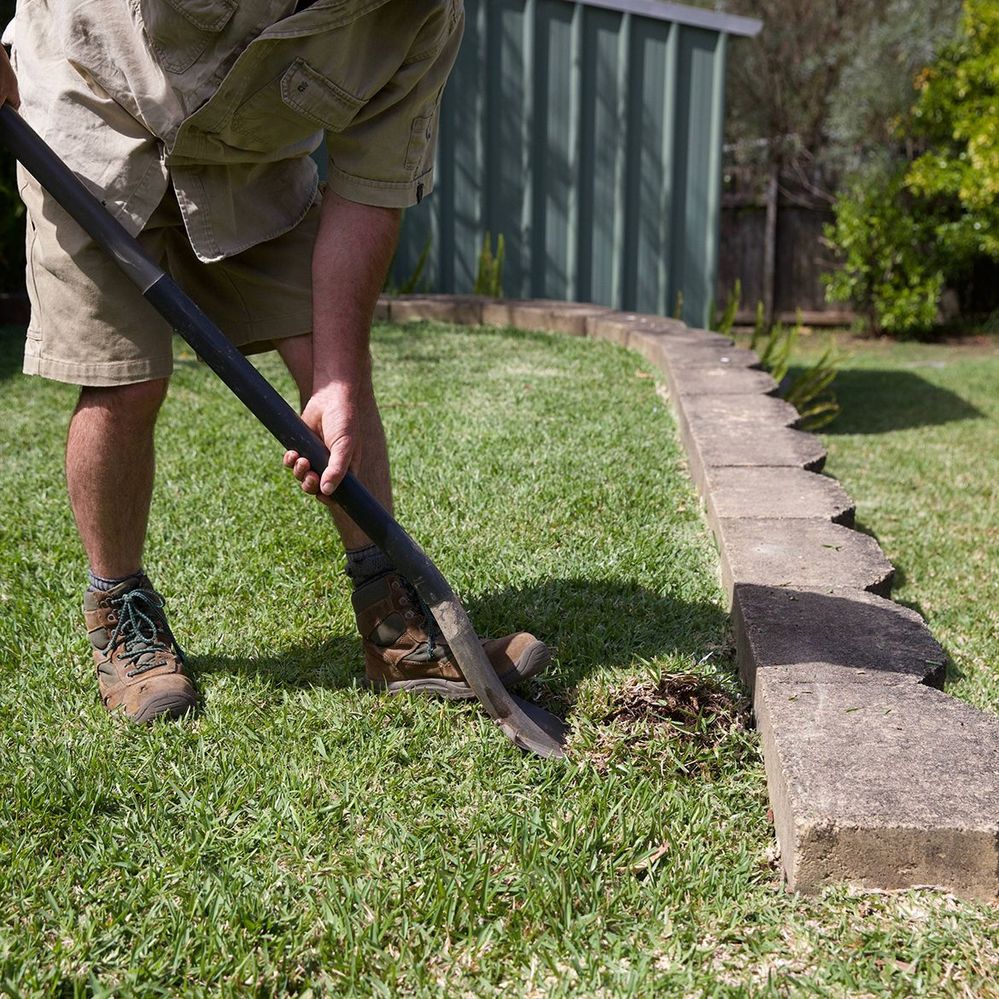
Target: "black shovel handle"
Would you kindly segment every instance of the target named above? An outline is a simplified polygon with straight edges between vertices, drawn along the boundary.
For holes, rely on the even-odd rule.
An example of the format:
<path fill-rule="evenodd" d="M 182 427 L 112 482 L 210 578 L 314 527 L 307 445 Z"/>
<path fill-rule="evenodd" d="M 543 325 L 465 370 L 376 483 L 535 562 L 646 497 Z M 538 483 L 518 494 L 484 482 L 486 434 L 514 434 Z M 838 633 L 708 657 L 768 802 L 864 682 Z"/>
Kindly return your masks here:
<path fill-rule="evenodd" d="M 0 137 L 21 163 L 48 192 L 115 261 L 149 301 L 285 448 L 307 457 L 313 469 L 322 470 L 329 462 L 329 453 L 322 441 L 302 420 L 273 387 L 161 268 L 148 258 L 138 242 L 110 214 L 55 153 L 8 104 L 0 107 Z M 433 613 L 470 687 L 510 740 L 523 749 L 548 757 L 563 756 L 561 722 L 508 692 L 487 659 L 465 611 L 434 563 L 360 482 L 348 472 L 332 496 L 347 514 L 388 556 L 414 587 Z"/>

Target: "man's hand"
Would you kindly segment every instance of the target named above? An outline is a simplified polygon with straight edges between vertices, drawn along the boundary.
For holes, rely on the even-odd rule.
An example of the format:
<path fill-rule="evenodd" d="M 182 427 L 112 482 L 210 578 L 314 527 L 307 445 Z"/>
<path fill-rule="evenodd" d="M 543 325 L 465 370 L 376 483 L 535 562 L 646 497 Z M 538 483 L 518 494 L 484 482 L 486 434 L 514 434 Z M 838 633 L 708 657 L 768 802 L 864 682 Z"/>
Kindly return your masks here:
<path fill-rule="evenodd" d="M 330 497 L 348 470 L 359 465 L 362 443 L 359 431 L 361 410 L 367 403 L 364 398 L 368 390 L 335 382 L 319 390 L 309 400 L 302 414 L 303 421 L 321 437 L 330 452 L 330 461 L 321 476 L 312 470 L 308 460 L 295 451 L 286 451 L 283 465 L 292 470 L 305 492 L 315 496 L 328 505 L 332 504 Z"/>
<path fill-rule="evenodd" d="M 6 50 L 0 47 L 0 104 L 9 103 L 15 110 L 21 105 L 16 77 L 7 55 Z"/>

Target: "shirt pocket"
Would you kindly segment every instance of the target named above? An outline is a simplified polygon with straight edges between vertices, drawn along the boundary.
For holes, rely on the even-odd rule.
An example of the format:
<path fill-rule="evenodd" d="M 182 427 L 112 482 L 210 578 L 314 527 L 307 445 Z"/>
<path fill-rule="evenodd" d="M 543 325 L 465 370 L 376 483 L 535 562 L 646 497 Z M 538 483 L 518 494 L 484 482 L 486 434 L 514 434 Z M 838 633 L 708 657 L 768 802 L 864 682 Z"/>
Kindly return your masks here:
<path fill-rule="evenodd" d="M 320 130 L 338 132 L 350 124 L 366 102 L 345 90 L 299 56 L 283 72 L 255 92 L 236 108 L 229 125 L 229 142 L 239 148 L 281 149 L 302 142 Z"/>
<path fill-rule="evenodd" d="M 141 13 L 148 38 L 162 68 L 172 73 L 182 73 L 191 67 L 228 23 L 238 7 L 238 0 L 142 0 Z"/>

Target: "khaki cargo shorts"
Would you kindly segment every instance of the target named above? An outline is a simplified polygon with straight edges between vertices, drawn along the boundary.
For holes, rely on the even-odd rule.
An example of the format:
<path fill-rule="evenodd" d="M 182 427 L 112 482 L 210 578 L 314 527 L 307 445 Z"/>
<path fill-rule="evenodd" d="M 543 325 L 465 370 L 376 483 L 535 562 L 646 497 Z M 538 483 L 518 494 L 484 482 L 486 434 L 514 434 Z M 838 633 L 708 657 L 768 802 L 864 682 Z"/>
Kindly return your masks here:
<path fill-rule="evenodd" d="M 31 311 L 23 364 L 23 372 L 83 386 L 115 386 L 170 376 L 173 369 L 172 328 L 152 307 L 119 268 L 33 180 L 21 193 L 27 205 L 27 282 Z M 206 264 L 197 259 L 188 239 L 172 187 L 137 238 L 149 255 L 164 268 L 236 345 L 247 353 L 272 349 L 275 340 L 312 332 L 311 259 L 320 211 L 318 198 L 302 222 L 290 232 L 216 263 Z"/>
<path fill-rule="evenodd" d="M 176 186 L 193 232 L 210 217 L 215 231 L 225 227 L 227 209 L 246 222 L 246 204 L 260 217 L 261 235 L 281 231 L 290 220 L 268 216 L 268 188 L 248 183 L 271 154 L 290 151 L 321 127 L 328 137 L 330 189 L 351 201 L 402 208 L 430 193 L 440 95 L 460 42 L 463 13 L 460 0 L 397 0 L 393 3 L 354 0 L 323 7 L 334 28 L 310 38 L 276 32 L 248 67 L 265 82 L 225 79 L 215 94 L 186 121 L 205 129 L 212 120 L 220 131 L 193 132 L 173 149 Z M 168 376 L 172 368 L 172 331 L 115 265 L 37 184 L 22 173 L 22 196 L 28 208 L 27 282 L 31 308 L 23 371 L 84 386 L 113 386 Z M 147 251 L 239 347 L 248 353 L 271 348 L 275 340 L 311 332 L 311 256 L 320 213 L 318 196 L 297 227 L 212 263 L 200 262 L 192 249 L 172 186 L 137 237 Z M 180 9 L 218 12 L 218 31 L 240 8 L 233 0 L 209 0 L 177 6 L 172 2 L 147 6 L 162 17 L 165 43 L 170 25 L 180 33 L 172 40 L 193 60 L 210 44 L 213 32 Z M 214 150 L 222 166 L 228 149 L 237 150 L 236 166 L 247 165 L 243 184 L 203 188 L 201 205 L 184 186 L 182 170 Z M 114 163 L 116 128 L 109 124 L 105 133 L 93 128 L 95 159 Z M 342 86 L 307 68 L 305 56 L 321 66 L 332 60 L 340 71 Z M 242 104 L 234 104 L 233 87 L 251 92 Z M 279 73 L 287 62 L 290 48 L 301 57 Z M 308 203 L 312 175 L 298 205 Z M 229 234 L 235 248 L 250 244 Z M 126 120 L 122 135 L 135 124 Z"/>

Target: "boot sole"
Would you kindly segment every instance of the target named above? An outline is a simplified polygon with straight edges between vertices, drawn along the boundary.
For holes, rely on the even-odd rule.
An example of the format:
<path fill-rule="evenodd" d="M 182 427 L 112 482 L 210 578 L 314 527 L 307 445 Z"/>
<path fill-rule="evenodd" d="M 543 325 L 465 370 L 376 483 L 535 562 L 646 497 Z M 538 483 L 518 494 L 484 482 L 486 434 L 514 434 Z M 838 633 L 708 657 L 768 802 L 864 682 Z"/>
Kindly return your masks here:
<path fill-rule="evenodd" d="M 365 684 L 371 689 L 392 694 L 415 693 L 456 700 L 473 699 L 477 697 L 469 685 L 463 681 L 440 678 L 427 677 L 408 680 L 389 681 L 365 679 Z M 542 672 L 551 662 L 551 651 L 542 641 L 538 641 L 527 648 L 513 668 L 498 677 L 504 686 L 510 688 Z"/>
<path fill-rule="evenodd" d="M 158 718 L 177 718 L 194 709 L 195 701 L 187 697 L 170 694 L 152 698 L 137 714 L 128 716 L 129 720 L 137 724 L 150 724 Z"/>

